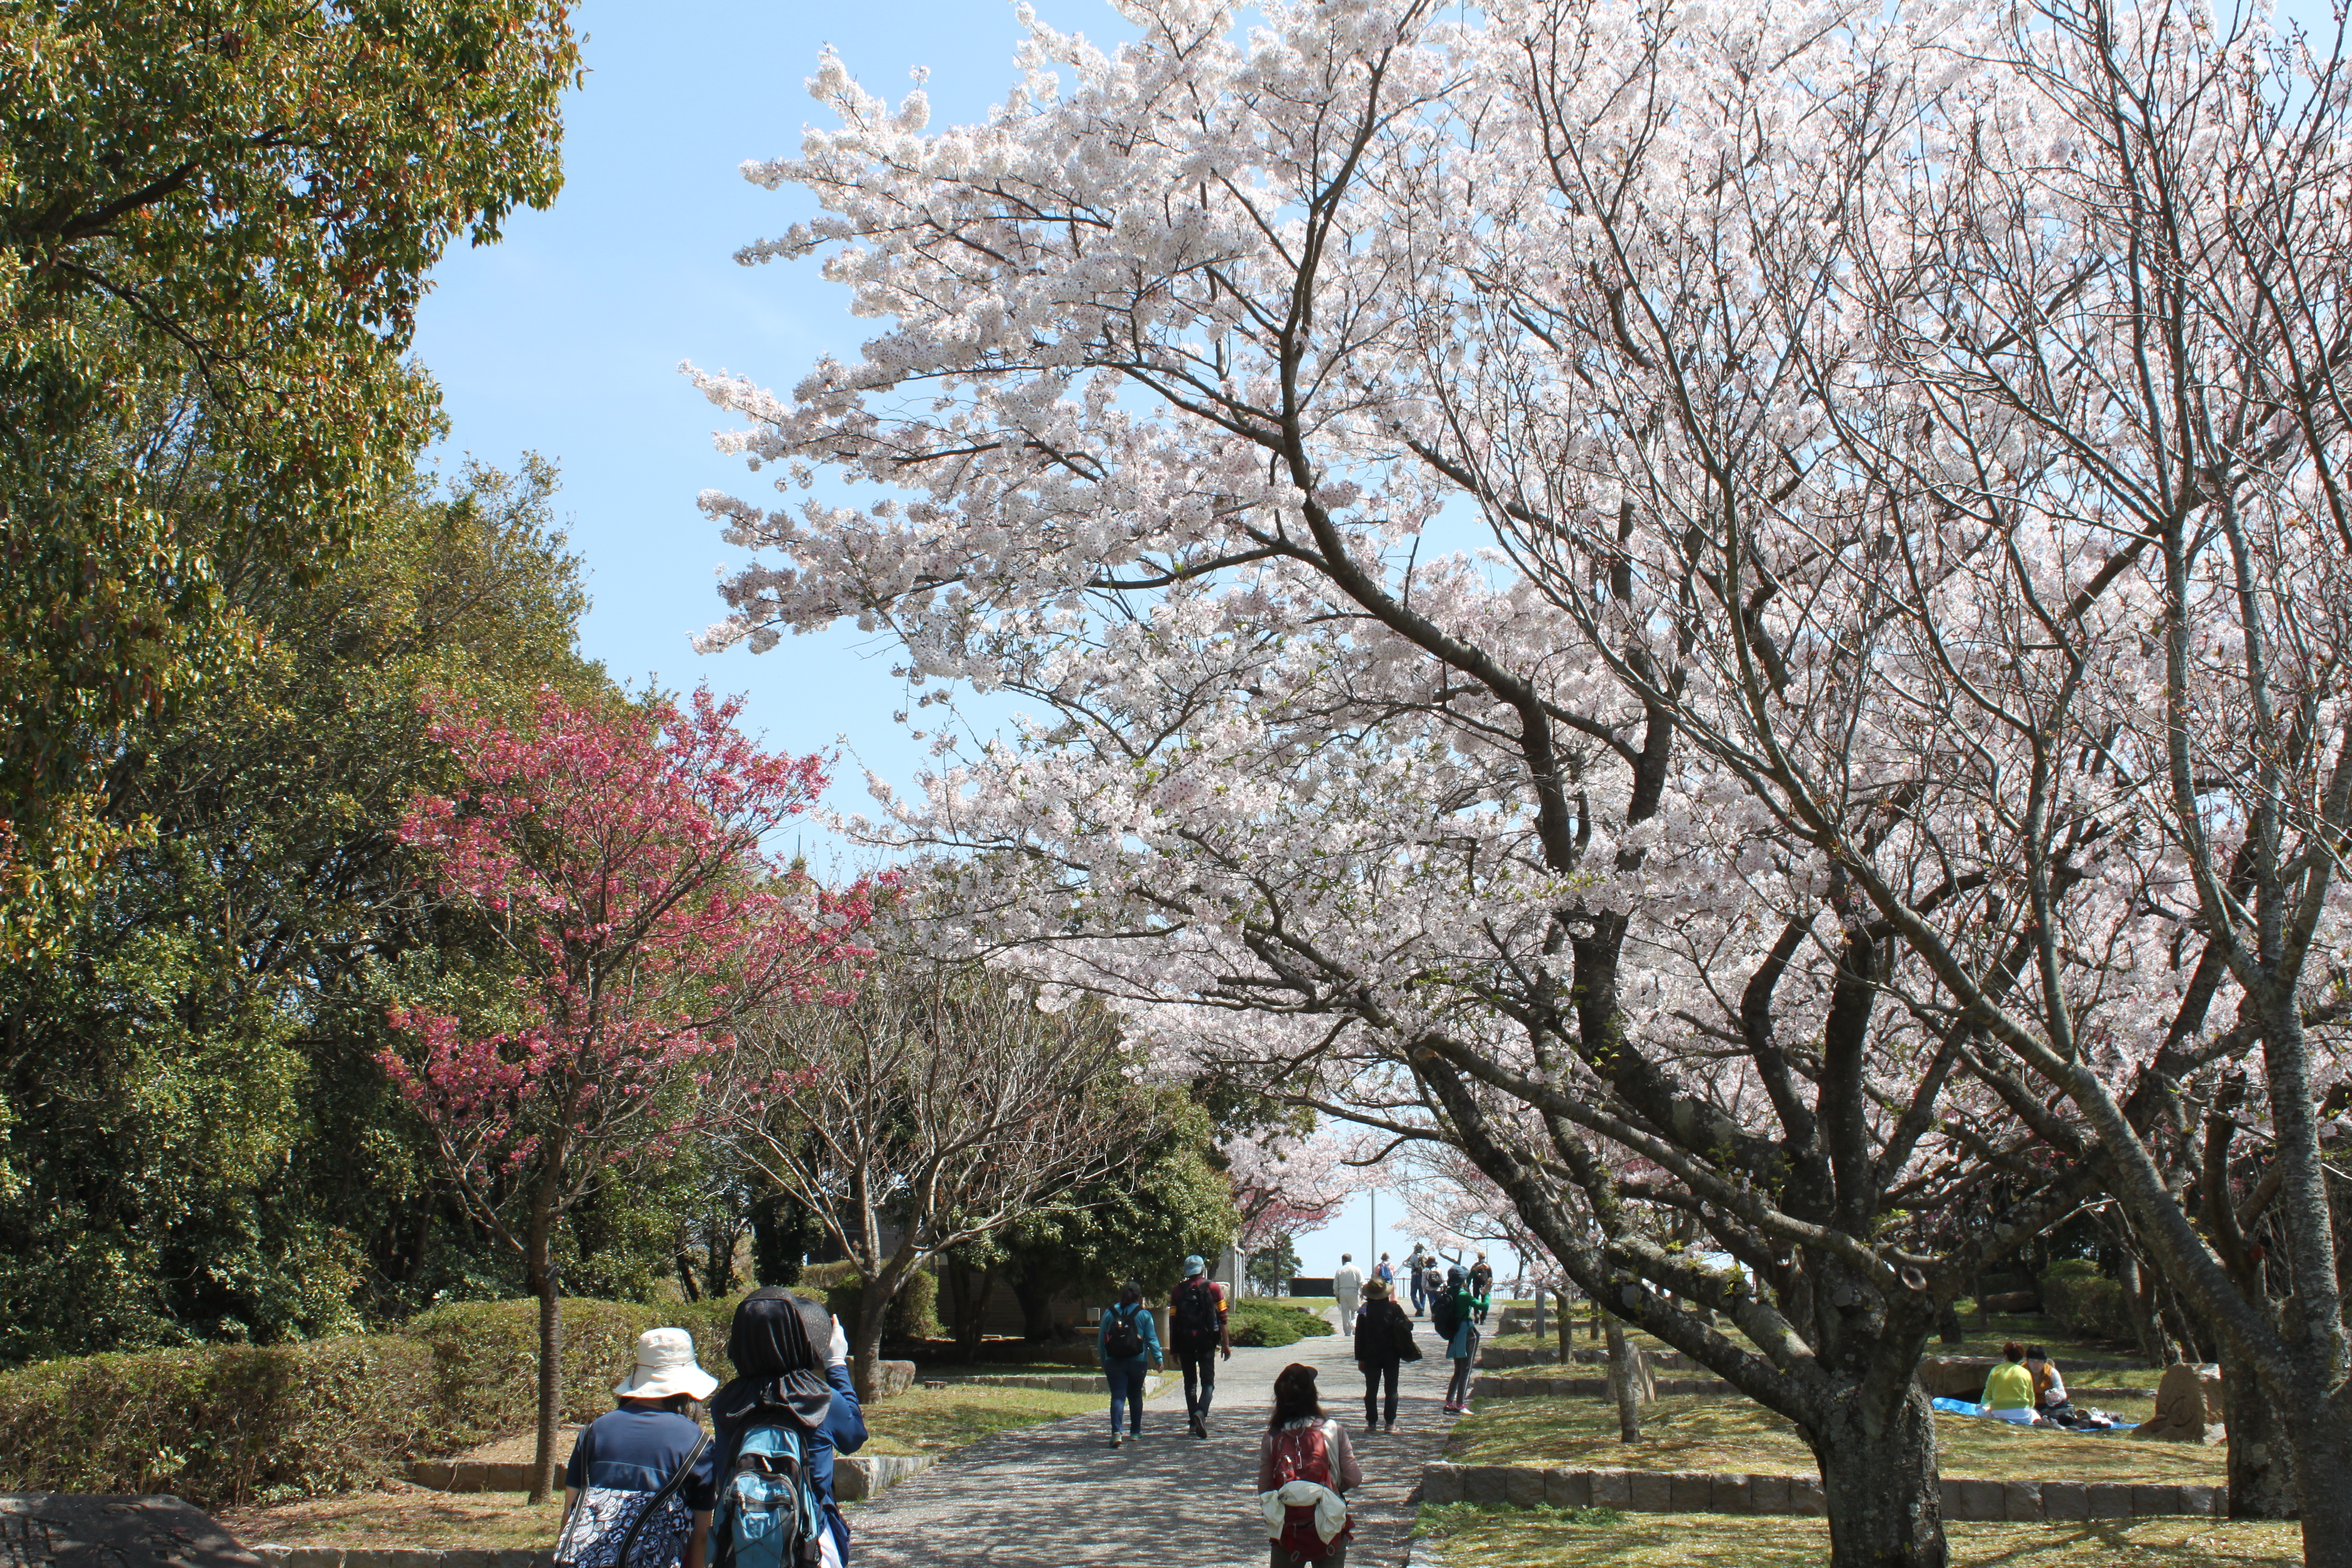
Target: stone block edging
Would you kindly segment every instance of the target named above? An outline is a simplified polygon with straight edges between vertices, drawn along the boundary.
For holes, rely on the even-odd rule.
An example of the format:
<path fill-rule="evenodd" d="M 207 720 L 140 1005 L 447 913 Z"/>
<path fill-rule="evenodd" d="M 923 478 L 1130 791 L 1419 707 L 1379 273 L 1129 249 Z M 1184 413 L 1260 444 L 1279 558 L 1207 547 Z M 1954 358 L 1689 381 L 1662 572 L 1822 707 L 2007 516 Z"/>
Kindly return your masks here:
<path fill-rule="evenodd" d="M 886 1489 L 932 1467 L 938 1457 L 929 1454 L 907 1455 L 865 1455 L 836 1458 L 835 1467 L 835 1493 L 837 1500 L 845 1502 L 869 1500 Z"/>
<path fill-rule="evenodd" d="M 1439 1462 L 1423 1467 L 1421 1500 L 1433 1504 L 1462 1502 L 1521 1507 L 1603 1507 L 1640 1512 L 1710 1512 L 1824 1517 L 1827 1510 L 1820 1481 L 1807 1477 L 1605 1469 L 1576 1470 L 1529 1465 L 1461 1465 Z M 1941 1479 L 1941 1515 L 1946 1521 L 2031 1521 L 2182 1516 L 2227 1518 L 2227 1487 L 2061 1481 L 2000 1481 L 1947 1477 Z"/>

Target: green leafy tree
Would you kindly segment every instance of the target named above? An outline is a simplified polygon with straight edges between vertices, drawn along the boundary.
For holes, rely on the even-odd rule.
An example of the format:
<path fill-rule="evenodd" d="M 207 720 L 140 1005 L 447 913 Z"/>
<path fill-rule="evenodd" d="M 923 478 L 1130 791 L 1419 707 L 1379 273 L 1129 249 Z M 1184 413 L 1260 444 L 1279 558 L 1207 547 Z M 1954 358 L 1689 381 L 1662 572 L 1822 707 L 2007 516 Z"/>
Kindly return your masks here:
<path fill-rule="evenodd" d="M 488 241 L 515 205 L 546 205 L 560 186 L 558 99 L 578 65 L 563 0 L 121 0 L 108 5 L 17 0 L 0 7 L 0 689 L 12 721 L 0 734 L 0 955 L 60 941 L 64 913 L 95 889 L 101 865 L 148 826 L 107 810 L 95 774 L 119 731 L 261 646 L 226 574 L 232 559 L 267 559 L 280 572 L 313 572 L 400 489 L 437 417 L 435 389 L 404 360 L 428 268 L 457 236 Z"/>
<path fill-rule="evenodd" d="M 485 1010 L 499 1005 L 505 975 L 483 933 L 414 900 L 393 826 L 415 789 L 442 782 L 442 752 L 425 743 L 420 692 L 453 689 L 520 706 L 542 685 L 619 700 L 600 669 L 572 651 L 585 596 L 549 513 L 554 472 L 533 460 L 513 478 L 477 468 L 448 495 L 410 487 L 362 521 L 350 557 L 330 579 L 314 580 L 257 548 L 220 558 L 222 590 L 260 634 L 249 670 L 131 726 L 109 766 L 108 820 L 152 822 L 152 836 L 114 860 L 58 946 L 0 970 L 0 1362 L 216 1338 L 288 1339 L 406 1312 L 439 1295 L 512 1294 L 518 1282 L 436 1184 L 411 1121 L 370 1059 L 387 1041 L 383 1004 L 394 986 Z M 576 1243 L 600 1289 L 643 1285 L 643 1200 L 615 1193 Z"/>
<path fill-rule="evenodd" d="M 1216 1161 L 1216 1124 L 1210 1112 L 1182 1090 L 1138 1087 L 1129 1091 L 1150 1100 L 1160 1131 L 1127 1161 L 1070 1194 L 1066 1201 L 1024 1216 L 995 1246 L 965 1250 L 955 1261 L 966 1273 L 961 1281 L 950 1268 L 951 1331 L 975 1351 L 989 1297 L 998 1281 L 1009 1286 L 1023 1303 L 1028 1337 L 1041 1339 L 1047 1331 L 1046 1306 L 1056 1293 L 1077 1291 L 1108 1298 L 1119 1283 L 1133 1279 L 1150 1300 L 1163 1297 L 1181 1278 L 1181 1259 L 1191 1252 L 1214 1258 L 1235 1237 L 1239 1225 L 1229 1182 Z"/>

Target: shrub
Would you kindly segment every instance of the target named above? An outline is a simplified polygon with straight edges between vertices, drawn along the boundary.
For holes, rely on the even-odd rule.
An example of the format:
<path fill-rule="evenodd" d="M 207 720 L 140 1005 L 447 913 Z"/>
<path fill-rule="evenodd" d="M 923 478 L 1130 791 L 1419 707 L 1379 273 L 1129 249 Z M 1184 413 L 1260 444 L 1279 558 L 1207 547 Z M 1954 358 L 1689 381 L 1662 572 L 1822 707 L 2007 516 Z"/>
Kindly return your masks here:
<path fill-rule="evenodd" d="M 937 1315 L 937 1279 L 927 1270 L 918 1268 L 908 1277 L 885 1317 L 885 1341 L 911 1341 L 940 1338 L 944 1331 Z M 805 1267 L 795 1289 L 813 1298 L 820 1295 L 830 1311 L 853 1333 L 860 1314 L 864 1285 L 855 1265 L 845 1261 Z"/>
<path fill-rule="evenodd" d="M 529 1429 L 535 1413 L 536 1302 L 513 1300 L 448 1305 L 412 1320 L 402 1334 L 345 1337 L 276 1347 L 221 1346 L 74 1358 L 0 1374 L 0 1491 L 171 1492 L 209 1510 L 265 1498 L 343 1489 L 379 1480 L 412 1459 L 446 1455 L 490 1437 Z M 635 1335 L 655 1325 L 689 1328 L 706 1368 L 725 1377 L 724 1332 L 732 1300 L 663 1307 L 572 1300 L 564 1303 L 563 1406 L 571 1420 L 591 1419 L 613 1405 L 612 1387 L 629 1368 Z"/>
<path fill-rule="evenodd" d="M 2126 1342 L 2136 1338 L 2129 1321 L 2121 1283 L 2099 1274 L 2092 1264 L 2083 1259 L 2066 1259 L 2054 1264 L 2042 1276 L 2041 1289 L 2045 1312 L 2071 1334 Z"/>
<path fill-rule="evenodd" d="M 399 1463 L 471 1435 L 452 1429 L 436 1397 L 439 1385 L 429 1346 L 398 1336 L 354 1336 L 287 1346 L 210 1348 L 93 1356 L 42 1364 L 0 1377 L 0 1489 L 9 1491 L 173 1492 L 208 1509 L 265 1496 L 347 1489 L 376 1479 Z"/>
<path fill-rule="evenodd" d="M 1292 1344 L 1304 1338 L 1334 1333 L 1332 1326 L 1317 1315 L 1292 1306 L 1261 1298 L 1242 1299 L 1231 1308 L 1228 1325 L 1232 1342 L 1236 1346 L 1269 1347 Z"/>

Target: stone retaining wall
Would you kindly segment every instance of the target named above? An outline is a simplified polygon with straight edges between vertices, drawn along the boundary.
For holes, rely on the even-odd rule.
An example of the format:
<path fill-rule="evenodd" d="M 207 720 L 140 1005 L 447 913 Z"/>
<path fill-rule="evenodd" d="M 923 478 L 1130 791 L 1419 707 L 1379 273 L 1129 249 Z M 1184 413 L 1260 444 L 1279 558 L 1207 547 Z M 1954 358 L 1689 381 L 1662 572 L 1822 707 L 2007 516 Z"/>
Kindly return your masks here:
<path fill-rule="evenodd" d="M 872 1455 L 836 1457 L 835 1468 L 835 1490 L 836 1500 L 845 1502 L 866 1500 L 895 1484 L 926 1469 L 937 1462 L 935 1455 L 924 1454 L 908 1456 Z"/>
<path fill-rule="evenodd" d="M 1613 1470 L 1570 1470 L 1530 1465 L 1465 1466 L 1435 1462 L 1423 1468 L 1420 1500 L 1433 1504 L 1462 1501 L 1520 1507 L 1607 1507 L 1627 1511 L 1825 1516 L 1825 1502 L 1819 1480 L 1807 1477 Z M 2227 1487 L 2053 1481 L 1990 1481 L 1945 1478 L 1942 1481 L 1942 1517 L 1948 1521 L 2059 1521 L 2169 1516 L 2228 1517 Z"/>

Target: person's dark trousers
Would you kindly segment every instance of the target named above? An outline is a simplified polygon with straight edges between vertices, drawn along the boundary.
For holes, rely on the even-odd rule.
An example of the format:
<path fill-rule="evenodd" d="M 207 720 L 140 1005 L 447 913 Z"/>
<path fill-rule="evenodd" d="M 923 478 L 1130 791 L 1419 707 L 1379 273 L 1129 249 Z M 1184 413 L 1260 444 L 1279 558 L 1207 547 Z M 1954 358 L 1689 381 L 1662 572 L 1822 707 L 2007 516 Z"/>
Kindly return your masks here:
<path fill-rule="evenodd" d="M 1104 1369 L 1109 1389 L 1111 1430 L 1115 1436 L 1120 1430 L 1123 1403 L 1127 1407 L 1128 1431 L 1139 1435 L 1147 1364 L 1143 1357 L 1130 1359 L 1113 1360 L 1105 1363 Z"/>
<path fill-rule="evenodd" d="M 1423 1282 L 1417 1271 L 1411 1283 L 1411 1293 L 1413 1312 L 1416 1317 L 1424 1310 L 1426 1303 L 1425 1291 Z"/>
<path fill-rule="evenodd" d="M 1400 1363 L 1392 1360 L 1384 1363 L 1367 1365 L 1362 1368 L 1365 1380 L 1365 1404 L 1368 1426 L 1383 1424 L 1392 1426 L 1395 1419 L 1399 1391 Z M 1381 1390 L 1385 1387 L 1385 1415 L 1380 1408 Z"/>
<path fill-rule="evenodd" d="M 1216 1350 L 1213 1348 L 1203 1352 L 1180 1352 L 1188 1417 L 1194 1425 L 1205 1426 L 1214 1393 Z"/>

